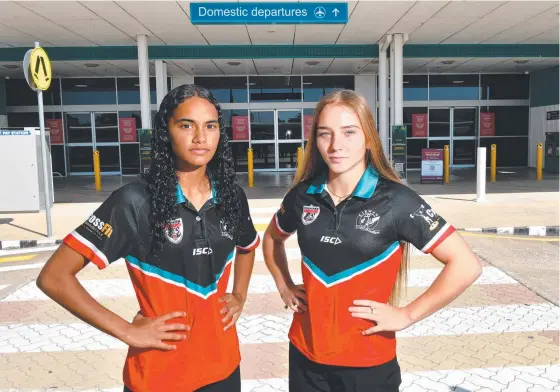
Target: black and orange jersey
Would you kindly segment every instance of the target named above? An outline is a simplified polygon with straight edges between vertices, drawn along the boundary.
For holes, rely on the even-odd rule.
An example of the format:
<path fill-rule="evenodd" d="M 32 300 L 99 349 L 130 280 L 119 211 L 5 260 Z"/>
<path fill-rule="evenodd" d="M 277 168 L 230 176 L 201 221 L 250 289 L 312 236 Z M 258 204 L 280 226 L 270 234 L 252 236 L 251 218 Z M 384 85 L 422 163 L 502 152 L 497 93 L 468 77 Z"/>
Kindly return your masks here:
<path fill-rule="evenodd" d="M 179 209 L 179 216 L 168 223 L 165 229 L 167 242 L 156 260 L 151 254 L 151 236 L 149 220 L 149 196 L 143 182 L 136 181 L 117 190 L 80 226 L 64 239 L 64 243 L 80 253 L 100 268 L 104 268 L 119 258 L 125 259 L 142 314 L 147 317 L 156 317 L 175 311 L 185 311 L 187 317 L 171 320 L 172 323 L 184 323 L 190 326 L 186 341 L 173 342 L 178 348 L 169 352 L 129 348 L 124 370 L 124 382 L 133 392 L 193 390 L 226 378 L 236 369 L 240 362 L 239 346 L 236 329 L 232 327 L 225 332 L 220 309 L 224 306 L 217 300 L 226 292 L 235 252 L 246 253 L 252 251 L 259 245 L 260 239 L 252 222 L 246 195 L 240 187 L 236 189 L 241 204 L 242 216 L 239 231 L 233 234 L 224 221 L 224 212 L 218 208 L 213 195 L 198 212 L 185 197 L 178 185 L 176 191 L 176 197 Z"/>
<path fill-rule="evenodd" d="M 290 342 L 312 361 L 328 365 L 366 367 L 378 365 L 392 360 L 396 354 L 395 333 L 384 333 L 362 336 L 361 332 L 374 325 L 369 321 L 352 317 L 349 309 L 357 299 L 367 299 L 387 304 L 396 279 L 402 256 L 404 240 L 426 253 L 432 252 L 454 229 L 443 218 L 436 214 L 418 194 L 404 185 L 381 178 L 370 165 L 364 173 L 353 193 L 336 207 L 325 188 L 326 175 L 321 176 L 311 181 L 302 182 L 289 191 L 275 217 L 274 221 L 279 232 L 286 236 L 296 232 L 302 256 L 302 274 L 308 302 L 308 311 L 296 314 L 289 332 Z"/>

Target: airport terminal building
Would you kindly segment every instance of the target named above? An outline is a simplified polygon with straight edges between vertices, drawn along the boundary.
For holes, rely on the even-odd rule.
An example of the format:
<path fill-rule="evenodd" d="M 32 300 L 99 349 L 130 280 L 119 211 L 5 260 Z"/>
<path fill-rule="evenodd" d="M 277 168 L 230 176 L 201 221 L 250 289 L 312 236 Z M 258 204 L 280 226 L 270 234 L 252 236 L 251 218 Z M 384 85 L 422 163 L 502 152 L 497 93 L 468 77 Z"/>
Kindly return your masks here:
<path fill-rule="evenodd" d="M 235 2 L 228 8 L 213 2 L 156 1 L 150 2 L 106 1 L 66 2 L 0 2 L 0 128 L 39 127 L 37 96 L 27 85 L 22 68 L 23 55 L 38 41 L 52 61 L 54 79 L 44 97 L 46 127 L 50 128 L 53 171 L 65 176 L 93 174 L 93 150 L 100 151 L 102 175 L 137 175 L 140 171 L 139 129 L 150 129 L 161 98 L 175 86 L 194 82 L 212 90 L 221 105 L 238 172 L 247 172 L 247 148 L 253 148 L 255 171 L 294 171 L 296 164 L 296 150 L 304 146 L 313 110 L 321 96 L 332 89 L 347 88 L 364 94 L 376 117 L 376 123 L 385 148 L 390 149 L 392 125 L 406 125 L 407 170 L 419 170 L 422 149 L 449 146 L 451 168 L 475 167 L 477 147 L 497 144 L 497 167 L 535 167 L 537 143 L 545 142 L 545 133 L 559 130 L 559 6 L 557 1 L 359 1 L 346 2 Z"/>

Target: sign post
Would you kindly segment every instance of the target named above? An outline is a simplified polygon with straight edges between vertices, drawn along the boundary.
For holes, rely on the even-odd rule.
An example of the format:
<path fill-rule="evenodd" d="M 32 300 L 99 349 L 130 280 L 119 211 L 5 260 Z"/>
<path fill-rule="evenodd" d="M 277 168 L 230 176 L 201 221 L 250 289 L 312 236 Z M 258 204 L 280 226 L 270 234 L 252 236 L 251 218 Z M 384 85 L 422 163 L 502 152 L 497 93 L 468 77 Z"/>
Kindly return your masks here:
<path fill-rule="evenodd" d="M 405 184 L 407 181 L 407 148 L 406 141 L 407 130 L 406 126 L 400 125 L 396 125 L 392 127 L 392 135 L 391 142 L 392 146 L 391 151 L 391 158 L 393 166 L 395 170 L 399 175 Z"/>
<path fill-rule="evenodd" d="M 45 125 L 44 116 L 43 97 L 42 92 L 49 88 L 52 80 L 52 70 L 50 61 L 45 51 L 40 47 L 38 42 L 34 42 L 34 49 L 28 51 L 24 57 L 23 66 L 25 77 L 31 89 L 37 92 L 39 116 L 41 149 L 42 157 L 43 175 L 43 179 L 45 195 L 45 206 L 47 226 L 47 233 L 48 237 L 52 237 L 51 205 L 48 168 L 47 149 L 45 133 Z"/>
<path fill-rule="evenodd" d="M 147 173 L 150 167 L 151 163 L 151 129 L 138 129 L 139 140 L 140 158 L 140 169 L 142 174 Z"/>

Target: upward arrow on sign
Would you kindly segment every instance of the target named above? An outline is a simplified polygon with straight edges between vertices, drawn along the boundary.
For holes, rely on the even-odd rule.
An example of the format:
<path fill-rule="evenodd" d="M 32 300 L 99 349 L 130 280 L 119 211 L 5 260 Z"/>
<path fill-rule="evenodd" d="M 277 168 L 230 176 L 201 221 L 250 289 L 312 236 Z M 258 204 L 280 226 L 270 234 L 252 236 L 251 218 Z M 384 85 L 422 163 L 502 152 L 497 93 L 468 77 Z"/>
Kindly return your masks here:
<path fill-rule="evenodd" d="M 335 8 L 333 11 L 332 11 L 336 18 L 337 15 L 338 17 L 339 12 L 340 12 L 339 10 Z"/>

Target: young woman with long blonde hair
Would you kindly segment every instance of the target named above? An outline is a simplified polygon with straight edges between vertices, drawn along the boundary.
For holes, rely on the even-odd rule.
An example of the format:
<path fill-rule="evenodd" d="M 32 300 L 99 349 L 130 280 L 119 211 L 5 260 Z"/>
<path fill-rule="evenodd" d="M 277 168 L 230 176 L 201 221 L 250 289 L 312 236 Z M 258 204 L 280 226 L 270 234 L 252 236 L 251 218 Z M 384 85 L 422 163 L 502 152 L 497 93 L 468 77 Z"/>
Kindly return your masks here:
<path fill-rule="evenodd" d="M 395 333 L 425 318 L 451 302 L 479 277 L 482 266 L 460 235 L 415 192 L 402 183 L 384 154 L 371 111 L 363 97 L 353 91 L 339 90 L 324 96 L 316 108 L 303 162 L 298 169 L 292 187 L 266 230 L 263 240 L 264 257 L 286 307 L 294 311 L 294 318 L 289 332 L 290 346 L 289 382 L 291 391 L 397 391 L 401 382 L 400 368 L 397 360 Z M 400 308 L 398 302 L 401 288 L 405 286 L 409 243 L 440 260 L 445 266 L 434 282 L 423 294 L 406 306 Z M 287 238 L 297 231 L 302 257 L 303 285 L 295 285 L 290 276 L 284 243 Z"/>

